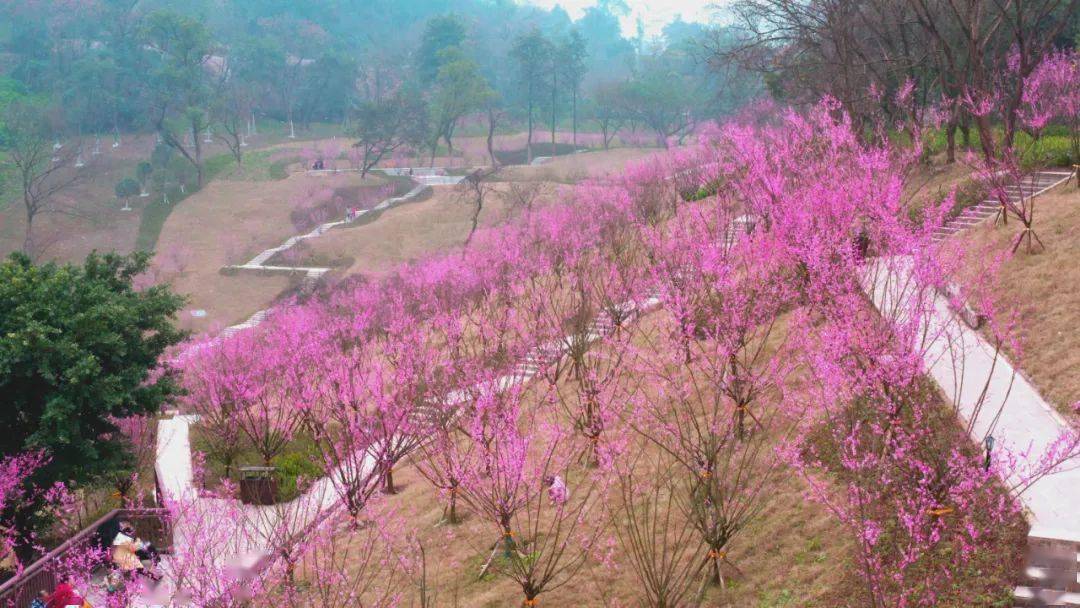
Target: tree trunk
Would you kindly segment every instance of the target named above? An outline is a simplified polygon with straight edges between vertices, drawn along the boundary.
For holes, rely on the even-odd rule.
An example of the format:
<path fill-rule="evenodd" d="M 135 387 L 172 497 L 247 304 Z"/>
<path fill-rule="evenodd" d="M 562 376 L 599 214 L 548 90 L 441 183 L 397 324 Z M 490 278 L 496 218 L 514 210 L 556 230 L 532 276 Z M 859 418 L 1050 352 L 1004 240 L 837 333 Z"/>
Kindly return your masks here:
<path fill-rule="evenodd" d="M 448 523 L 453 524 L 458 523 L 456 511 L 456 486 L 450 489 L 450 496 L 448 508 L 448 515 L 447 519 Z"/>
<path fill-rule="evenodd" d="M 557 69 L 553 69 L 552 98 L 551 132 L 551 156 L 556 156 L 556 124 L 557 114 L 556 110 L 557 98 Z"/>
<path fill-rule="evenodd" d="M 961 144 L 965 149 L 969 149 L 971 146 L 971 129 L 970 120 L 962 117 L 959 123 L 959 128 L 961 135 Z"/>
<path fill-rule="evenodd" d="M 533 121 L 533 102 L 531 93 L 530 92 L 528 104 L 528 124 L 527 147 L 527 164 L 531 164 L 533 159 L 532 149 Z"/>
<path fill-rule="evenodd" d="M 980 143 L 985 159 L 990 160 L 996 158 L 996 148 L 991 124 L 989 118 L 984 116 L 977 116 L 973 118 L 980 137 Z"/>
<path fill-rule="evenodd" d="M 482 196 L 478 194 L 476 207 L 471 219 L 471 226 L 463 247 L 467 248 L 475 234 L 478 227 L 478 223 L 480 215 L 482 212 L 482 205 L 483 203 Z"/>
<path fill-rule="evenodd" d="M 197 176 L 197 180 L 198 188 L 201 189 L 204 185 L 204 169 L 202 159 L 202 146 L 198 131 L 197 125 L 192 126 L 193 143 L 195 154 L 195 165 Z"/>
<path fill-rule="evenodd" d="M 577 152 L 577 108 L 576 110 L 577 102 L 577 89 L 575 88 L 572 94 L 572 139 L 574 151 Z"/>
<path fill-rule="evenodd" d="M 384 476 L 384 492 L 389 495 L 396 494 L 396 489 L 394 485 L 393 476 L 393 467 L 388 467 Z"/>
<path fill-rule="evenodd" d="M 954 164 L 956 160 L 956 136 L 957 126 L 954 121 L 951 121 L 947 124 L 945 132 L 947 145 L 946 146 L 946 164 Z"/>
<path fill-rule="evenodd" d="M 31 211 L 29 205 L 28 205 L 26 213 L 26 224 L 23 247 L 23 253 L 33 259 L 33 240 L 32 236 L 33 226 L 33 222 L 35 214 Z"/>
<path fill-rule="evenodd" d="M 489 109 L 488 114 L 489 126 L 488 124 L 487 143 L 487 148 L 490 159 L 491 159 L 492 167 L 497 167 L 497 162 L 493 150 L 493 140 L 495 128 L 495 119 L 493 111 Z"/>

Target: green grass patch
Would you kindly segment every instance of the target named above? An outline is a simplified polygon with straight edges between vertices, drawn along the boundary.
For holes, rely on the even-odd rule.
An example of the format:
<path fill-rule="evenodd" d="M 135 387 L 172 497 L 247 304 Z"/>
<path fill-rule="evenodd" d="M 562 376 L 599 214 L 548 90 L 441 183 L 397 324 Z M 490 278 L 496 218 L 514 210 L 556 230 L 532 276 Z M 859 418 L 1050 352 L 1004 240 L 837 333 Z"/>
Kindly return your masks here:
<path fill-rule="evenodd" d="M 1066 127 L 1056 125 L 1045 128 L 1039 140 L 1033 143 L 1033 138 L 1026 132 L 1018 132 L 1015 137 L 1014 148 L 1017 152 L 1023 154 L 1021 161 L 1024 168 L 1030 169 L 1048 166 L 1065 167 L 1080 162 L 1073 149 L 1071 135 Z M 946 132 L 942 129 L 929 130 L 925 138 L 926 152 L 931 155 L 943 153 L 947 147 Z M 970 132 L 969 148 L 977 154 L 981 154 L 981 136 L 973 126 Z M 962 137 L 957 133 L 957 147 L 959 152 L 964 149 Z M 995 135 L 999 146 L 1002 133 L 1001 128 L 995 128 Z"/>
<path fill-rule="evenodd" d="M 169 188 L 168 197 L 170 203 L 163 203 L 161 197 L 152 197 L 153 202 L 148 203 L 142 210 L 135 248 L 140 251 L 153 251 L 160 236 L 161 231 L 169 215 L 173 209 L 188 194 L 181 194 L 177 188 Z"/>
<path fill-rule="evenodd" d="M 242 154 L 242 163 L 238 166 L 231 154 L 227 155 L 227 162 L 220 173 L 220 177 L 227 180 L 260 182 L 281 180 L 288 177 L 287 167 L 300 160 L 298 152 L 294 155 L 290 155 L 288 151 L 266 149 Z"/>
<path fill-rule="evenodd" d="M 288 501 L 294 499 L 305 489 L 307 484 L 327 474 L 317 446 L 310 436 L 301 434 L 291 440 L 283 453 L 273 459 L 271 463 L 276 468 L 274 475 L 277 481 L 279 492 L 278 497 L 280 501 Z M 204 470 L 204 482 L 207 488 L 217 488 L 226 478 L 234 482 L 239 482 L 239 467 L 262 464 L 261 458 L 248 441 L 243 440 L 243 445 L 227 477 L 225 464 L 216 458 L 203 434 L 211 431 L 196 424 L 193 429 L 192 438 L 192 450 L 206 455 L 206 466 Z"/>
<path fill-rule="evenodd" d="M 796 597 L 795 593 L 788 589 L 784 589 L 779 591 L 768 593 L 762 596 L 757 605 L 758 608 L 778 608 L 796 605 Z"/>
<path fill-rule="evenodd" d="M 168 204 L 163 202 L 162 192 L 155 192 L 141 214 L 139 228 L 136 240 L 136 250 L 145 251 L 151 251 L 155 248 L 164 225 L 174 208 L 187 198 L 200 189 L 194 188 L 188 188 L 183 193 L 177 186 L 170 186 L 167 192 Z M 210 183 L 213 179 L 226 178 L 233 171 L 244 167 L 236 167 L 234 157 L 229 153 L 211 156 L 204 161 L 204 183 Z M 266 150 L 249 155 L 256 156 L 264 153 L 267 159 L 270 155 Z"/>

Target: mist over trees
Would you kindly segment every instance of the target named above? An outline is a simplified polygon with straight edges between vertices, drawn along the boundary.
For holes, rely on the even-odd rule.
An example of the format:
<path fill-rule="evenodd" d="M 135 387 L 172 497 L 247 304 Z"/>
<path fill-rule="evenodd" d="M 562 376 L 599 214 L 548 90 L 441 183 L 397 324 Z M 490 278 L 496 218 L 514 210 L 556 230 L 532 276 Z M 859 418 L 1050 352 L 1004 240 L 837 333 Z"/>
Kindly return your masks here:
<path fill-rule="evenodd" d="M 406 3 L 389 0 L 315 0 L 306 3 L 98 0 L 76 3 L 45 0 L 0 4 L 0 106 L 31 105 L 39 114 L 32 125 L 13 125 L 4 141 L 18 140 L 17 130 L 34 129 L 43 141 L 94 141 L 95 156 L 103 138 L 118 147 L 127 133 L 155 133 L 159 146 L 170 151 L 167 165 L 156 164 L 152 184 L 137 176 L 145 197 L 147 185 L 166 187 L 195 190 L 207 183 L 207 144 L 223 143 L 238 166 L 244 162 L 245 137 L 256 135 L 260 121 L 277 121 L 291 140 L 317 124 L 339 125 L 373 163 L 403 145 L 427 151 L 432 163 L 442 148 L 453 154 L 455 137 L 470 119 L 491 138 L 501 129 L 527 130 L 527 159 L 532 160 L 536 142 L 549 139 L 554 154 L 558 131 L 570 132 L 571 147 L 578 148 L 580 130 L 602 131 L 606 147 L 620 131 L 633 132 L 635 142 L 664 146 L 683 139 L 701 122 L 718 119 L 761 93 L 758 75 L 742 69 L 717 70 L 709 64 L 704 44 L 713 33 L 706 26 L 675 19 L 656 37 L 624 37 L 620 21 L 629 9 L 619 0 L 598 1 L 574 21 L 561 7 L 546 10 L 526 4 L 480 0 L 428 0 Z M 27 233 L 23 249 L 33 255 L 32 219 L 52 208 L 68 184 L 77 179 L 66 166 L 83 166 L 81 157 L 65 158 L 49 167 L 47 183 L 34 188 L 44 194 L 27 195 Z M 407 138 L 397 126 L 360 124 L 389 112 L 400 126 L 409 121 Z M 23 176 L 23 181 L 43 181 L 41 176 Z M 5 175 L 27 171 L 8 166 Z M 387 107 L 409 96 L 399 108 Z"/>
<path fill-rule="evenodd" d="M 599 2 L 575 22 L 560 8 L 551 11 L 505 2 L 431 0 L 422 2 L 316 0 L 312 2 L 134 2 L 130 0 L 103 0 L 60 6 L 58 2 L 6 3 L 0 10 L 0 18 L 10 24 L 0 37 L 4 55 L 3 74 L 19 85 L 20 90 L 49 99 L 57 108 L 52 127 L 60 137 L 154 130 L 202 176 L 201 139 L 191 133 L 236 134 L 238 125 L 257 117 L 285 122 L 291 136 L 314 122 L 337 122 L 348 126 L 356 104 L 383 100 L 408 82 L 425 98 L 438 97 L 435 113 L 445 112 L 447 88 L 483 83 L 517 114 L 527 118 L 532 103 L 534 119 L 546 123 L 592 117 L 586 99 L 595 87 L 605 82 L 646 82 L 658 72 L 676 72 L 681 77 L 702 76 L 706 71 L 689 50 L 707 29 L 680 21 L 672 24 L 656 42 L 624 39 L 618 21 L 626 7 L 619 2 Z M 700 118 L 714 117 L 731 93 L 715 78 L 686 84 L 694 98 L 693 111 Z M 529 74 L 522 76 L 520 51 L 527 42 L 535 55 Z M 483 105 L 483 94 L 460 107 L 468 113 Z M 441 139 L 446 136 L 445 120 L 431 120 Z"/>

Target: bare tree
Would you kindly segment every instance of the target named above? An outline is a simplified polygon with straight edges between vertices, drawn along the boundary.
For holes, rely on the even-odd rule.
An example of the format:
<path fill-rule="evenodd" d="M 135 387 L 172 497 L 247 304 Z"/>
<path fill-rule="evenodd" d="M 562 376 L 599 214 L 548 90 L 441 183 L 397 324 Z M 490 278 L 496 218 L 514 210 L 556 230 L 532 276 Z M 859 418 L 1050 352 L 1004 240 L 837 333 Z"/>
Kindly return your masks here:
<path fill-rule="evenodd" d="M 617 479 L 618 498 L 614 528 L 630 567 L 641 588 L 636 592 L 643 605 L 658 608 L 700 605 L 701 597 L 698 582 L 706 564 L 700 558 L 706 553 L 705 544 L 693 523 L 683 515 L 680 493 L 686 491 L 678 485 L 679 471 L 660 453 L 649 467 L 639 462 L 645 452 L 644 447 L 620 469 Z"/>
<path fill-rule="evenodd" d="M 597 85 L 594 91 L 594 97 L 596 104 L 596 113 L 595 117 L 599 124 L 603 139 L 603 145 L 605 150 L 609 149 L 611 142 L 628 121 L 629 112 L 626 106 L 625 84 L 618 82 L 607 82 Z"/>
<path fill-rule="evenodd" d="M 214 122 L 218 129 L 216 137 L 228 147 L 238 166 L 242 164 L 243 148 L 247 145 L 244 138 L 248 125 L 247 116 L 251 113 L 252 105 L 250 90 L 235 80 L 231 73 L 223 79 L 223 94 L 215 101 L 212 111 Z"/>
<path fill-rule="evenodd" d="M 498 167 L 477 169 L 464 178 L 458 185 L 457 190 L 459 200 L 474 207 L 471 219 L 471 225 L 469 233 L 464 243 L 464 247 L 468 247 L 476 232 L 485 201 L 494 189 L 494 178 L 498 173 Z"/>
<path fill-rule="evenodd" d="M 705 45 L 710 63 L 716 70 L 733 62 L 743 68 L 772 75 L 773 90 L 794 103 L 815 103 L 825 95 L 834 96 L 857 122 L 864 123 L 879 111 L 891 111 L 892 92 L 908 79 L 926 85 L 934 76 L 929 55 L 930 48 L 904 0 L 866 0 L 848 1 L 826 0 L 741 0 L 732 7 L 739 23 L 739 29 L 715 28 Z"/>
<path fill-rule="evenodd" d="M 24 207 L 26 223 L 23 246 L 23 252 L 32 257 L 41 252 L 34 242 L 34 222 L 40 215 L 52 213 L 72 213 L 72 208 L 64 203 L 62 194 L 84 179 L 87 174 L 79 169 L 81 154 L 77 143 L 62 145 L 57 143 L 44 111 L 28 103 L 17 102 L 10 105 L 6 111 L 3 121 L 6 126 L 7 156 L 5 163 L 10 169 L 21 191 L 21 197 Z"/>
<path fill-rule="evenodd" d="M 1001 98 L 992 102 L 1000 112 L 1003 129 L 999 150 L 991 112 L 972 111 L 972 118 L 979 132 L 983 154 L 988 159 L 996 157 L 1001 150 L 1011 150 L 1016 132 L 1025 79 L 1030 75 L 1070 21 L 1066 17 L 1074 13 L 1080 5 L 1080 0 L 1024 0 L 987 2 L 980 0 L 908 0 L 917 21 L 935 48 L 943 78 L 954 84 L 967 104 L 974 105 L 990 103 L 996 91 L 1001 91 Z M 1001 82 L 1002 74 L 1011 73 L 1006 82 Z"/>
<path fill-rule="evenodd" d="M 549 190 L 547 184 L 540 182 L 508 182 L 505 190 L 500 192 L 500 196 L 511 210 L 518 213 L 527 212 L 531 212 L 536 202 L 540 199 L 546 196 Z"/>

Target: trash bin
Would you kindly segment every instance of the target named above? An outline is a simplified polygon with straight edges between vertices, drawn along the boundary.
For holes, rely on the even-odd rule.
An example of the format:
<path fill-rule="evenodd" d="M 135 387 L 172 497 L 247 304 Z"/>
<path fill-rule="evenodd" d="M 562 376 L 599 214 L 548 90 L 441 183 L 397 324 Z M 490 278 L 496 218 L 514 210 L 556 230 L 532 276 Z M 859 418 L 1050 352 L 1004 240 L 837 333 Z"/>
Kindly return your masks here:
<path fill-rule="evenodd" d="M 240 467 L 240 499 L 243 504 L 262 505 L 270 505 L 276 503 L 278 492 L 277 480 L 274 474 L 276 467 L 254 466 Z"/>

